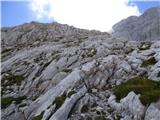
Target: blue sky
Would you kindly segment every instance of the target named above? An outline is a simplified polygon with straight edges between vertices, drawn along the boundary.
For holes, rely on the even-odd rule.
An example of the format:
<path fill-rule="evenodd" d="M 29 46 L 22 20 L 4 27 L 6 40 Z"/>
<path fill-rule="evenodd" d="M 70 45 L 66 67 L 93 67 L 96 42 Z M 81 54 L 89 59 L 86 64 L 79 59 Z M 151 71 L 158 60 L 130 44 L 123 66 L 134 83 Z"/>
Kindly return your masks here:
<path fill-rule="evenodd" d="M 1 22 L 1 26 L 3 27 L 14 26 L 28 22 L 34 21 L 45 22 L 53 22 L 53 18 L 46 17 L 46 16 L 41 18 L 37 18 L 36 14 L 30 9 L 29 4 L 29 0 L 28 2 L 26 1 L 1 1 L 1 18 L 2 16 Z M 129 2 L 129 6 L 132 3 L 136 4 L 138 8 L 140 13 L 142 13 L 147 9 L 151 7 L 160 5 L 160 1 L 159 3 L 158 0 L 156 1 L 150 1 L 146 2 L 148 1 L 142 2 L 141 0 L 141 2 L 139 1 Z M 58 20 L 57 22 L 59 22 Z M 54 18 L 54 15 L 53 16 Z"/>
<path fill-rule="evenodd" d="M 51 20 L 45 19 L 41 19 L 37 20 L 35 16 L 29 8 L 29 2 L 25 1 L 2 1 L 1 4 L 1 12 L 2 10 L 1 15 L 2 19 L 1 20 L 1 26 L 3 27 L 10 26 L 14 26 L 28 22 L 34 21 L 45 22 L 51 22 Z"/>
<path fill-rule="evenodd" d="M 158 0 L 157 0 L 153 1 L 155 0 L 151 1 L 147 0 L 149 1 L 137 1 L 131 2 L 129 3 L 133 3 L 137 5 L 141 13 L 144 13 L 144 11 L 152 7 L 156 6 L 160 6 L 160 1 Z"/>

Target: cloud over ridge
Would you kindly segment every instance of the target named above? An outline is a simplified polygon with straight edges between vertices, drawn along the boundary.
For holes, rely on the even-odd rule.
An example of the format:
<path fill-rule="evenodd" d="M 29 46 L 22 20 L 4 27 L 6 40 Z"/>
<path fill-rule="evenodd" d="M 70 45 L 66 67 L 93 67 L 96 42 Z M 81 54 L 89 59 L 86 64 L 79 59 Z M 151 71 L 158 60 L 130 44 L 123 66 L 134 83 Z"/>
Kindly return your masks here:
<path fill-rule="evenodd" d="M 72 25 L 76 27 L 87 29 L 93 29 L 103 31 L 107 31 L 111 30 L 112 25 L 113 25 L 123 19 L 128 17 L 132 15 L 140 15 L 138 8 L 135 4 L 129 5 L 128 4 L 129 0 L 33 0 L 31 1 L 30 2 L 30 7 L 31 9 L 38 19 L 44 18 L 45 19 L 53 19 L 58 22 L 63 24 L 67 24 Z"/>

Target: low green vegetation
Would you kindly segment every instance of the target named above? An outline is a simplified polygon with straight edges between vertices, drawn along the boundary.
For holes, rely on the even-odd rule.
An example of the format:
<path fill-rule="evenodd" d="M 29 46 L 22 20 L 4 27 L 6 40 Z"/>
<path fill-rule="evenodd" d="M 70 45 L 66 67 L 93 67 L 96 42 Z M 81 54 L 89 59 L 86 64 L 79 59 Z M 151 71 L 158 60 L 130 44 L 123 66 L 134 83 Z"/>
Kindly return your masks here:
<path fill-rule="evenodd" d="M 5 50 L 1 51 L 1 55 L 2 54 L 6 53 L 12 50 L 10 49 L 3 49 Z"/>
<path fill-rule="evenodd" d="M 115 96 L 116 94 L 117 100 L 119 100 L 124 97 L 127 96 L 128 93 L 132 91 L 133 91 L 137 94 L 141 94 L 140 99 L 142 103 L 142 104 L 146 105 L 151 103 L 152 102 L 156 102 L 160 97 L 160 81 L 156 82 L 158 81 L 153 81 L 149 79 L 146 77 L 136 77 L 131 79 L 126 82 L 114 87 L 113 89 Z"/>
<path fill-rule="evenodd" d="M 128 54 L 134 51 L 134 49 L 132 48 L 128 48 L 125 52 L 125 54 Z"/>
<path fill-rule="evenodd" d="M 69 73 L 72 72 L 72 69 L 66 68 L 62 69 L 62 73 L 63 72 Z"/>
<path fill-rule="evenodd" d="M 107 119 L 103 116 L 97 116 L 97 118 L 96 116 L 94 120 L 105 120 Z"/>
<path fill-rule="evenodd" d="M 81 109 L 81 113 L 84 113 L 88 111 L 88 106 L 87 105 L 83 105 L 83 107 Z"/>
<path fill-rule="evenodd" d="M 152 56 L 153 56 L 157 53 L 154 52 L 148 55 L 149 57 Z"/>
<path fill-rule="evenodd" d="M 2 92 L 1 90 L 2 97 L 8 90 L 9 92 L 13 91 L 12 87 L 11 86 L 15 84 L 19 86 L 21 85 L 22 80 L 24 80 L 24 77 L 21 75 L 13 75 L 13 74 L 9 72 L 10 73 L 4 73 L 6 74 L 2 77 L 1 81 L 2 87 Z"/>
<path fill-rule="evenodd" d="M 7 98 L 2 98 L 1 101 L 1 106 L 2 108 L 6 108 L 8 106 L 12 103 L 13 100 L 14 102 L 14 98 L 12 97 L 5 97 Z"/>
<path fill-rule="evenodd" d="M 8 73 L 4 75 L 1 81 L 3 83 L 1 84 L 6 86 L 9 85 L 7 86 L 15 84 L 20 85 L 22 80 L 24 80 L 24 77 L 21 75 L 13 75 L 12 73 Z M 7 81 L 7 82 L 6 83 L 6 81 Z"/>
<path fill-rule="evenodd" d="M 41 120 L 43 118 L 44 112 L 45 111 L 41 112 L 41 114 L 32 118 L 32 120 Z"/>
<path fill-rule="evenodd" d="M 3 85 L 1 88 L 1 93 L 2 97 L 8 90 L 10 92 L 14 90 L 10 87 L 12 86 L 7 86 Z"/>
<path fill-rule="evenodd" d="M 17 98 L 14 98 L 15 104 L 18 104 L 22 102 L 22 100 L 26 99 L 28 97 L 24 96 L 21 96 Z"/>
<path fill-rule="evenodd" d="M 72 95 L 76 93 L 76 91 L 72 90 L 67 94 L 67 97 L 71 97 Z"/>
<path fill-rule="evenodd" d="M 92 120 L 92 118 L 88 116 L 86 119 L 87 120 Z"/>
<path fill-rule="evenodd" d="M 154 58 L 156 57 L 151 56 L 153 57 L 151 57 L 148 59 L 144 61 L 143 62 L 141 66 L 142 67 L 148 67 L 149 65 L 153 65 L 157 63 L 156 59 Z"/>
<path fill-rule="evenodd" d="M 88 48 L 88 50 L 87 48 L 81 56 L 83 58 L 93 57 L 95 54 L 96 56 L 97 50 L 96 48 Z"/>
<path fill-rule="evenodd" d="M 15 104 L 18 104 L 22 102 L 22 100 L 26 99 L 26 96 L 21 96 L 16 98 L 12 97 L 6 97 L 1 99 L 1 106 L 2 108 L 6 108 L 8 106 L 14 101 L 15 101 Z"/>
<path fill-rule="evenodd" d="M 63 104 L 66 98 L 66 94 L 61 95 L 63 96 L 58 96 L 56 97 L 54 102 L 52 103 L 55 104 L 56 104 L 56 106 L 55 110 L 59 109 Z"/>

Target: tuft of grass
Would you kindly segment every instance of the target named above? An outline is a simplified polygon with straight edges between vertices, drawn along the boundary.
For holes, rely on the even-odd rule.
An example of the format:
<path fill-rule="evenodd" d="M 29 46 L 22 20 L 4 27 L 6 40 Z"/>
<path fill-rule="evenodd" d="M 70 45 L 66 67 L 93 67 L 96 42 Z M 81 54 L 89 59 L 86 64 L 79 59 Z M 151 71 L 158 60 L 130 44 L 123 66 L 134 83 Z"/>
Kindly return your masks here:
<path fill-rule="evenodd" d="M 22 102 L 22 100 L 26 99 L 28 97 L 24 96 L 21 96 L 17 98 L 14 98 L 15 104 L 18 104 Z"/>
<path fill-rule="evenodd" d="M 95 54 L 96 56 L 97 50 L 96 48 L 88 48 L 88 50 L 87 48 L 81 56 L 83 58 L 93 57 Z"/>
<path fill-rule="evenodd" d="M 153 57 L 151 57 L 148 59 L 144 61 L 143 62 L 141 66 L 142 67 L 148 67 L 149 65 L 153 65 L 157 63 L 156 59 L 152 56 Z"/>
<path fill-rule="evenodd" d="M 72 69 L 66 68 L 62 69 L 62 73 L 63 72 L 69 73 L 72 72 Z"/>
<path fill-rule="evenodd" d="M 3 83 L 1 84 L 7 86 L 8 85 L 9 86 L 15 84 L 20 85 L 22 80 L 24 80 L 24 77 L 21 75 L 13 75 L 12 73 L 8 73 L 5 75 L 4 76 L 1 81 Z M 6 82 L 4 81 L 9 80 Z"/>
<path fill-rule="evenodd" d="M 12 86 L 7 86 L 3 85 L 1 88 L 1 93 L 2 97 L 6 92 L 6 91 L 10 91 L 9 92 L 14 90 L 10 87 Z"/>
<path fill-rule="evenodd" d="M 142 104 L 147 105 L 153 102 L 155 102 L 160 99 L 160 81 L 156 82 L 158 81 L 153 81 L 149 79 L 146 77 L 136 77 L 131 79 L 126 82 L 114 87 L 113 89 L 114 93 L 119 101 L 121 99 L 128 95 L 129 92 L 133 91 L 137 94 L 141 94 L 140 99 L 142 103 Z"/>
<path fill-rule="evenodd" d="M 41 120 L 43 118 L 44 112 L 45 111 L 41 112 L 41 114 L 32 118 L 32 120 Z"/>
<path fill-rule="evenodd" d="M 97 116 L 97 118 L 96 116 L 94 120 L 105 120 L 107 119 L 103 116 Z"/>
<path fill-rule="evenodd" d="M 11 48 L 7 49 L 3 49 L 5 50 L 1 51 L 1 54 L 7 53 L 7 52 L 11 51 Z"/>
<path fill-rule="evenodd" d="M 70 98 L 74 93 L 75 95 L 76 91 L 72 90 L 67 94 L 67 98 L 68 96 Z"/>
<path fill-rule="evenodd" d="M 154 52 L 148 55 L 149 56 L 153 56 L 157 53 Z"/>
<path fill-rule="evenodd" d="M 16 105 L 17 104 L 21 103 L 22 100 L 26 99 L 26 96 L 22 96 L 20 97 L 15 98 L 13 97 L 6 97 L 1 99 L 1 107 L 4 108 L 8 107 L 14 100 Z"/>
<path fill-rule="evenodd" d="M 90 48 L 89 50 L 88 48 L 87 55 L 89 57 L 94 57 L 92 56 L 96 55 L 97 51 L 95 48 Z"/>
<path fill-rule="evenodd" d="M 24 77 L 21 75 L 13 75 L 13 74 L 9 72 L 10 73 L 5 74 L 2 78 L 1 81 L 2 85 L 2 89 L 1 93 L 2 95 L 5 94 L 6 91 L 11 91 L 14 90 L 10 87 L 15 84 L 19 86 L 21 85 L 22 80 L 24 80 Z"/>
<path fill-rule="evenodd" d="M 12 102 L 13 100 L 14 102 L 14 98 L 12 97 L 4 97 L 6 98 L 1 98 L 1 105 L 2 109 L 8 107 Z"/>
<path fill-rule="evenodd" d="M 87 120 L 92 120 L 92 118 L 88 116 L 86 119 Z"/>
<path fill-rule="evenodd" d="M 56 104 L 56 106 L 55 110 L 58 110 L 63 104 L 66 98 L 66 94 L 61 95 L 63 96 L 58 96 L 56 97 L 54 102 L 52 103 L 55 104 Z"/>

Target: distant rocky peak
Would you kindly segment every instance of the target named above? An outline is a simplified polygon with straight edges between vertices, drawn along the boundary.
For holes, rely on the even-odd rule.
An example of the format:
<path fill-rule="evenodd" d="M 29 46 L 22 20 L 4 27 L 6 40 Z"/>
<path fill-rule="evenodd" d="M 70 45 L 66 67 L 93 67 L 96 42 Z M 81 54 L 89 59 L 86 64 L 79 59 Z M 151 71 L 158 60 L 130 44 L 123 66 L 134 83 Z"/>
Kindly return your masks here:
<path fill-rule="evenodd" d="M 113 31 L 113 36 L 117 37 L 121 37 L 126 38 L 130 40 L 139 41 L 156 41 L 160 40 L 160 7 L 154 7 L 152 8 L 151 8 L 146 11 L 140 16 L 139 17 L 135 16 L 128 17 L 128 18 L 123 20 L 116 24 L 112 27 Z"/>

